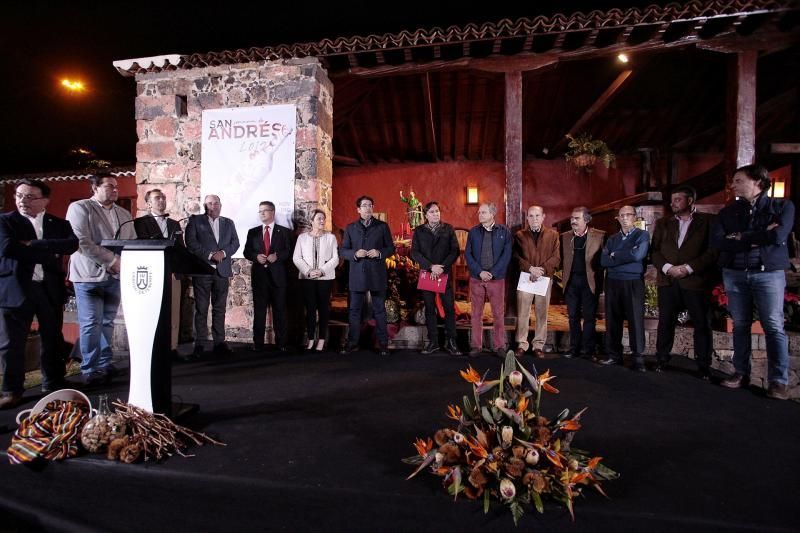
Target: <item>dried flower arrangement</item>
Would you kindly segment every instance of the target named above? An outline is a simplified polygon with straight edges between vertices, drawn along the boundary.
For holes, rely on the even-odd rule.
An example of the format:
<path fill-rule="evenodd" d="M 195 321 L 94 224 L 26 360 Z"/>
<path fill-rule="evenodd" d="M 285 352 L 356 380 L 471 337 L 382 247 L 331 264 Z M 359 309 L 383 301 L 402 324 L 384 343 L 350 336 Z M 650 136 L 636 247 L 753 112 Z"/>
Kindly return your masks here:
<path fill-rule="evenodd" d="M 563 504 L 574 519 L 573 500 L 586 487 L 592 487 L 605 496 L 600 481 L 616 479 L 619 475 L 601 463 L 602 458 L 571 447 L 572 437 L 581 428 L 580 419 L 587 408 L 570 417 L 567 408 L 552 420 L 541 415 L 540 406 L 542 392 L 559 393 L 550 383 L 555 378 L 547 371 L 539 375 L 534 365 L 531 373 L 514 357 L 513 352 L 508 352 L 498 380 L 489 380 L 470 367 L 459 374 L 473 386 L 473 401 L 464 395 L 462 408 L 449 405 L 447 416 L 457 424 L 456 429 L 444 428 L 437 431 L 432 439 L 417 439 L 414 445 L 418 454 L 403 460 L 418 467 L 407 479 L 411 479 L 428 466 L 432 474 L 443 477 L 443 484 L 455 499 L 461 493 L 471 499 L 483 498 L 484 512 L 488 512 L 493 499 L 508 505 L 516 525 L 525 512 L 525 507 L 532 504 L 539 513 L 544 513 L 543 497 L 549 497 Z"/>
<path fill-rule="evenodd" d="M 576 168 L 588 172 L 592 172 L 594 165 L 598 159 L 603 163 L 606 168 L 610 168 L 615 162 L 615 155 L 604 141 L 597 139 L 593 139 L 591 134 L 583 133 L 576 136 L 568 134 L 565 136 L 571 141 L 567 144 L 569 149 L 565 154 L 565 158 L 567 162 L 573 164 Z"/>

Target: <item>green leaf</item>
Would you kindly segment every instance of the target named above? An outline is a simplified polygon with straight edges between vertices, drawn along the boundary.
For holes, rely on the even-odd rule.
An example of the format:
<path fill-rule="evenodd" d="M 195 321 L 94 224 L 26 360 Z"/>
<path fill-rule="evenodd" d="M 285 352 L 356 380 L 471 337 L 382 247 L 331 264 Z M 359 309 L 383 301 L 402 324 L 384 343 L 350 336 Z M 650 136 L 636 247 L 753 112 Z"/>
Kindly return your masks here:
<path fill-rule="evenodd" d="M 474 417 L 476 413 L 475 412 L 469 400 L 467 395 L 463 395 L 463 404 L 465 408 L 464 413 L 469 417 Z"/>
<path fill-rule="evenodd" d="M 509 350 L 506 355 L 504 365 L 505 372 L 502 377 L 503 379 L 507 378 L 510 373 L 516 369 L 517 365 L 516 358 L 513 351 Z"/>
<path fill-rule="evenodd" d="M 481 413 L 485 421 L 490 424 L 494 426 L 495 422 L 489 410 L 485 405 L 481 409 Z"/>
<path fill-rule="evenodd" d="M 460 467 L 455 467 L 451 472 L 453 482 L 448 488 L 448 490 L 454 497 L 456 499 L 459 492 L 463 490 L 461 483 L 461 471 Z"/>
<path fill-rule="evenodd" d="M 537 511 L 541 514 L 545 513 L 544 512 L 543 502 L 542 501 L 541 496 L 537 491 L 531 490 L 530 492 L 532 500 Z"/>
<path fill-rule="evenodd" d="M 566 419 L 569 415 L 569 409 L 565 408 L 558 416 L 555 421 L 556 424 L 561 422 Z"/>
<path fill-rule="evenodd" d="M 515 526 L 517 526 L 519 521 L 524 515 L 524 509 L 518 501 L 514 500 L 510 505 L 510 509 L 512 513 L 512 518 L 513 516 Z"/>
<path fill-rule="evenodd" d="M 490 507 L 490 494 L 488 490 L 487 490 L 482 494 L 484 495 L 483 502 L 484 514 L 488 514 Z"/>

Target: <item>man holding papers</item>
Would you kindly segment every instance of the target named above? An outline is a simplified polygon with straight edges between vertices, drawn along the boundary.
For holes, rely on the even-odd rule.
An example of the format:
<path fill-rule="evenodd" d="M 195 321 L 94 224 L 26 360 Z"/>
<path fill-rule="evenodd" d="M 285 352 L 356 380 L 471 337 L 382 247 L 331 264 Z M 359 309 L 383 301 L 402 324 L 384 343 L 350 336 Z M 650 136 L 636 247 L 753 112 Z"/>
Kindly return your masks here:
<path fill-rule="evenodd" d="M 560 262 L 559 235 L 555 230 L 542 226 L 546 216 L 541 206 L 531 206 L 526 213 L 527 226 L 516 233 L 514 238 L 513 255 L 518 262 L 521 275 L 517 293 L 517 319 L 516 340 L 517 344 L 516 355 L 520 358 L 529 348 L 528 337 L 529 333 L 531 304 L 534 306 L 536 322 L 534 339 L 531 346 L 535 357 L 544 357 L 543 348 L 547 334 L 547 320 L 553 274 Z"/>

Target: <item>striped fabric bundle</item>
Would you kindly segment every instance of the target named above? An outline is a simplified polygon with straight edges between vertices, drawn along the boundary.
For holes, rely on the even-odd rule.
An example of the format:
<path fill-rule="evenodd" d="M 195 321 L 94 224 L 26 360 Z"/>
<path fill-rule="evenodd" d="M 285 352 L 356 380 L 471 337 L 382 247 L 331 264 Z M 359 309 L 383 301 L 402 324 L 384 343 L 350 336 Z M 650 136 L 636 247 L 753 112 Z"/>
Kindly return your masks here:
<path fill-rule="evenodd" d="M 76 402 L 56 400 L 47 404 L 44 410 L 36 415 L 24 419 L 12 438 L 8 453 L 10 463 L 15 464 L 31 462 L 40 457 L 46 460 L 57 460 L 76 456 L 78 452 L 78 443 L 81 430 L 89 418 L 84 405 Z"/>

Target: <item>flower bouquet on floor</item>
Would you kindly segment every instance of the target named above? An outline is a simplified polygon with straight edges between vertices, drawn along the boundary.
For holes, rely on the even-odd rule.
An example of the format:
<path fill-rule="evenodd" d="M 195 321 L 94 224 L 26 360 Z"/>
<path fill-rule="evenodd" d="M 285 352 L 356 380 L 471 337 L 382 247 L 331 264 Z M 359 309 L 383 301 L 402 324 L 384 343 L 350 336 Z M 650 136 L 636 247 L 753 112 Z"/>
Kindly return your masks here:
<path fill-rule="evenodd" d="M 447 414 L 455 427 L 439 429 L 432 439 L 417 439 L 414 445 L 418 454 L 403 461 L 418 466 L 408 480 L 427 468 L 435 475 L 442 477 L 447 491 L 456 498 L 462 493 L 469 499 L 483 499 L 484 513 L 488 511 L 493 500 L 509 506 L 515 525 L 531 505 L 540 513 L 544 512 L 544 499 L 549 498 L 565 505 L 574 520 L 573 501 L 589 486 L 605 496 L 600 481 L 615 479 L 620 476 L 601 463 L 602 458 L 572 447 L 570 442 L 581 427 L 580 420 L 587 408 L 570 417 L 567 408 L 552 420 L 541 415 L 540 406 L 542 392 L 559 393 L 550 383 L 555 378 L 547 371 L 539 375 L 534 365 L 530 373 L 509 351 L 498 380 L 489 380 L 470 367 L 459 374 L 473 386 L 473 395 L 463 397 L 463 407 L 449 405 Z"/>

